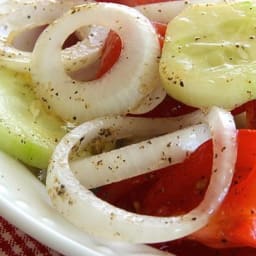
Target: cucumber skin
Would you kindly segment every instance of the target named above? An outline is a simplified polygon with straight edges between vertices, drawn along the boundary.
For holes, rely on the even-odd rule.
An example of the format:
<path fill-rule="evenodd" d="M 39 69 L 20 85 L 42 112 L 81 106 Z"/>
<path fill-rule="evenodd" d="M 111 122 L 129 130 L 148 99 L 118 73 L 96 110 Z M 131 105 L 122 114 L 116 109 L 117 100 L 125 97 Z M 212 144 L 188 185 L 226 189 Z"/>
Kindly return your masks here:
<path fill-rule="evenodd" d="M 232 4 L 210 4 L 206 5 L 202 4 L 188 6 L 176 17 L 168 24 L 165 41 L 161 58 L 159 71 L 164 86 L 168 94 L 174 98 L 188 105 L 199 108 L 207 108 L 215 105 L 226 109 L 231 110 L 246 102 L 256 98 L 256 29 L 256 7 L 255 3 L 248 1 Z"/>
<path fill-rule="evenodd" d="M 1 67 L 0 68 L 0 149 L 8 154 L 21 161 L 29 166 L 43 169 L 47 168 L 50 157 L 57 143 L 66 132 L 66 125 L 56 117 L 49 114 L 42 105 L 35 95 L 32 88 L 30 78 L 23 74 L 19 74 Z"/>

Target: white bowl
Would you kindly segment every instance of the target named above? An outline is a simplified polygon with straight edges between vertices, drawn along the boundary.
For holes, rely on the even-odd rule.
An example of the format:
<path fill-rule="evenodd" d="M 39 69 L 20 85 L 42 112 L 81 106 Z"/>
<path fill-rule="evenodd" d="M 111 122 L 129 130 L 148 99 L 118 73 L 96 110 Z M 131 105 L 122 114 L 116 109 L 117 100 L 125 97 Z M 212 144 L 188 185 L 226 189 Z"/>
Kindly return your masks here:
<path fill-rule="evenodd" d="M 0 151 L 0 214 L 11 223 L 19 228 L 42 243 L 55 250 L 67 256 L 87 256 L 125 256 L 129 255 L 138 256 L 151 256 L 170 255 L 145 245 L 136 245 L 104 241 L 90 236 L 77 228 L 67 221 L 52 208 L 44 186 L 29 170 L 20 163 Z"/>

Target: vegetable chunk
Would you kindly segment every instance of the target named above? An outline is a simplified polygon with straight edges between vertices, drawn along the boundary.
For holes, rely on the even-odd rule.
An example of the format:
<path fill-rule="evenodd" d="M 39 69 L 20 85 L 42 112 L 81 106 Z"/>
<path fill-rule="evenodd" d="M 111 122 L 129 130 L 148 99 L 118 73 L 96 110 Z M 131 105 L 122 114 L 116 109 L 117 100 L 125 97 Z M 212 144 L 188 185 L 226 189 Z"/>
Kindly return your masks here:
<path fill-rule="evenodd" d="M 31 83 L 29 77 L 0 67 L 0 149 L 4 151 L 25 163 L 33 167 L 44 168 L 48 167 L 48 161 L 52 152 L 58 141 L 66 132 L 64 122 L 51 115 L 43 108 L 41 103 L 34 94 L 29 84 Z"/>
<path fill-rule="evenodd" d="M 190 106 L 202 108 L 216 105 L 230 110 L 250 100 L 255 99 L 256 93 L 256 25 L 256 6 L 252 1 L 232 4 L 204 4 L 190 5 L 179 15 L 168 24 L 163 51 L 160 63 L 160 70 L 161 78 L 168 93 L 176 99 Z"/>

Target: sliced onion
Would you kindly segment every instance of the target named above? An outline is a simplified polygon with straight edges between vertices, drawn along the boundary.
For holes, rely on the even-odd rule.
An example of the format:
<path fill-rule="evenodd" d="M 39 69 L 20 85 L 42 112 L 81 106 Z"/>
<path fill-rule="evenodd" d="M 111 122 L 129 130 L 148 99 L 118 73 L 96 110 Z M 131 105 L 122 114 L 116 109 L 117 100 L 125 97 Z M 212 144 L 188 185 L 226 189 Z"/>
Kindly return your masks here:
<path fill-rule="evenodd" d="M 130 113 L 135 114 L 140 114 L 148 112 L 152 110 L 162 102 L 166 96 L 166 91 L 162 86 L 158 86 L 158 87 L 145 97 L 135 108 L 130 111 Z M 159 80 L 159 85 L 161 85 L 161 83 Z"/>
<path fill-rule="evenodd" d="M 183 128 L 193 125 L 201 124 L 205 120 L 205 116 L 202 111 L 199 110 L 192 113 L 176 117 L 158 118 L 127 117 L 117 116 L 108 116 L 100 118 L 87 122 L 83 125 L 80 125 L 78 129 L 83 133 L 82 129 L 87 130 L 87 125 L 94 125 L 99 128 L 99 131 L 93 130 L 94 135 L 91 136 L 96 136 L 95 139 L 106 140 L 104 141 L 118 140 L 124 138 L 147 138 L 164 134 L 176 131 Z M 82 150 L 84 146 L 88 141 L 84 142 L 83 140 L 78 142 L 80 145 L 78 150 Z M 76 133 L 78 131 L 72 130 Z"/>
<path fill-rule="evenodd" d="M 90 1 L 81 0 L 63 1 L 54 0 L 50 1 L 39 0 L 37 1 L 16 1 L 12 0 L 0 5 L 0 14 L 1 12 L 0 21 L 1 26 L 0 29 L 0 63 L 9 68 L 22 72 L 30 70 L 31 56 L 31 52 L 22 50 L 22 48 L 28 48 L 28 46 L 24 47 L 22 44 L 28 40 L 27 36 L 32 37 L 38 36 L 38 32 L 36 29 L 51 23 L 65 12 L 75 5 Z M 89 40 L 87 36 L 79 43 L 62 51 L 62 56 L 65 67 L 67 71 L 73 71 L 90 64 L 100 58 L 103 45 L 103 40 L 106 34 L 102 34 L 102 37 L 97 37 L 99 41 L 93 40 L 95 41 Z M 32 47 L 31 42 L 35 41 L 35 37 L 30 43 L 30 48 Z"/>
<path fill-rule="evenodd" d="M 163 87 L 159 86 L 158 87 L 154 90 L 142 100 L 136 108 L 131 110 L 130 113 L 135 114 L 139 114 L 147 112 L 153 109 L 162 102 L 166 95 L 166 91 Z M 106 37 L 109 30 L 108 28 L 97 26 L 93 26 L 91 27 L 90 28 L 90 33 L 89 32 L 87 27 L 76 30 L 78 31 L 76 33 L 80 39 L 84 38 L 89 34 L 91 34 L 95 35 L 90 39 L 93 40 L 97 40 L 96 42 L 92 42 L 92 43 L 96 43 L 101 40 L 104 36 L 104 32 Z M 161 84 L 161 81 L 159 81 L 159 85 Z M 96 27 L 96 29 L 93 28 Z"/>
<path fill-rule="evenodd" d="M 229 0 L 231 1 L 223 0 L 177 0 L 175 1 L 171 1 L 156 3 L 142 5 L 136 6 L 137 11 L 138 10 L 151 20 L 164 23 L 168 23 L 170 21 L 182 11 L 187 5 L 192 4 L 205 4 L 203 3 L 212 4 L 219 3 L 236 2 L 240 0 Z"/>
<path fill-rule="evenodd" d="M 72 170 L 75 174 L 80 183 L 89 189 L 138 175 L 174 164 L 182 161 L 201 144 L 209 138 L 209 133 L 204 124 L 170 134 L 128 146 L 118 150 L 114 150 L 110 152 L 73 161 L 70 164 Z M 87 122 L 72 131 L 69 137 L 69 143 L 61 145 L 63 155 L 58 157 L 68 159 L 70 150 L 74 147 L 77 142 L 77 134 L 85 134 L 89 135 L 88 126 L 95 125 L 96 128 L 90 131 L 97 139 L 112 140 L 116 140 L 126 138 L 148 138 L 165 134 L 193 125 L 200 124 L 205 118 L 204 114 L 200 111 L 195 111 L 194 113 L 172 118 L 157 118 L 111 117 L 106 117 Z M 77 151 L 81 151 L 85 145 L 90 141 L 87 140 L 79 141 L 79 147 L 75 147 Z M 141 157 L 132 162 L 127 159 L 134 159 L 141 154 L 147 157 L 148 161 Z"/>
<path fill-rule="evenodd" d="M 163 23 L 167 23 L 173 19 L 176 16 L 186 7 L 186 2 L 188 2 L 184 0 L 180 1 L 179 0 L 175 1 L 172 1 L 156 3 L 142 5 L 136 6 L 136 9 L 140 11 L 140 12 L 151 20 Z"/>
<path fill-rule="evenodd" d="M 13 38 L 12 43 L 13 47 L 19 50 L 27 52 L 31 52 L 37 39 L 45 27 L 46 26 L 38 26 L 40 27 L 36 27 L 29 30 L 26 30 L 22 32 L 17 36 Z"/>
<path fill-rule="evenodd" d="M 65 120 L 81 122 L 109 114 L 121 114 L 129 112 L 136 107 L 148 95 L 155 89 L 160 86 L 159 81 L 158 63 L 160 52 L 160 48 L 155 30 L 150 21 L 134 9 L 126 6 L 108 3 L 91 3 L 74 8 L 61 18 L 48 27 L 41 35 L 35 46 L 32 59 L 32 76 L 37 86 L 36 90 L 39 96 L 44 98 L 52 109 L 54 111 Z M 70 78 L 66 73 L 61 63 L 60 52 L 60 47 L 65 39 L 74 31 L 82 26 L 91 24 L 108 27 L 116 32 L 121 38 L 123 45 L 120 57 L 111 70 L 99 79 L 87 82 L 76 81 Z M 51 65 L 49 65 L 49 59 L 51 59 Z"/>
<path fill-rule="evenodd" d="M 46 184 L 48 192 L 54 207 L 72 223 L 91 234 L 109 239 L 119 240 L 137 243 L 152 243 L 172 240 L 186 236 L 196 231 L 205 226 L 213 213 L 217 210 L 228 191 L 233 175 L 236 158 L 237 147 L 236 144 L 236 130 L 232 115 L 224 110 L 214 107 L 206 117 L 206 120 L 209 124 L 213 141 L 213 150 L 214 154 L 212 172 L 210 183 L 203 200 L 196 208 L 184 215 L 172 217 L 155 217 L 135 214 L 115 207 L 105 202 L 98 198 L 86 188 L 82 186 L 70 169 L 69 163 L 67 158 L 62 158 L 63 145 L 69 144 L 70 139 L 78 141 L 83 138 L 89 141 L 95 137 L 93 130 L 98 130 L 96 123 L 89 123 L 84 134 L 77 134 L 71 133 L 72 136 L 67 135 L 57 147 L 49 166 Z M 131 162 L 137 159 L 130 159 Z"/>
<path fill-rule="evenodd" d="M 130 113 L 135 114 L 139 114 L 147 112 L 153 109 L 162 102 L 166 95 L 166 91 L 163 87 L 159 86 L 158 87 L 154 90 L 142 100 L 136 108 L 131 110 Z M 78 31 L 76 33 L 80 39 L 84 38 L 88 35 L 93 34 L 94 36 L 90 39 L 93 40 L 97 40 L 96 42 L 91 42 L 96 44 L 98 40 L 99 41 L 104 37 L 104 32 L 106 37 L 109 30 L 108 28 L 97 26 L 92 26 L 88 28 L 90 28 L 90 33 L 87 27 L 76 30 Z M 161 84 L 161 81 L 159 81 L 159 85 Z"/>
<path fill-rule="evenodd" d="M 97 44 L 101 41 L 103 43 L 109 32 L 109 29 L 105 27 L 92 25 L 90 26 L 88 26 L 80 28 L 75 32 L 77 37 L 81 40 L 87 37 L 87 35 L 92 44 Z"/>
<path fill-rule="evenodd" d="M 204 142 L 210 139 L 210 134 L 206 125 L 203 124 L 194 126 L 168 134 L 124 147 L 108 152 L 74 161 L 70 163 L 71 169 L 82 185 L 89 189 L 115 182 L 132 177 L 182 162 L 193 152 Z M 84 126 L 83 133 L 84 134 L 87 126 Z M 68 153 L 66 151 L 66 157 L 68 157 Z"/>
<path fill-rule="evenodd" d="M 89 28 L 83 29 L 83 33 L 81 33 L 82 28 L 77 34 L 81 41 L 80 41 L 73 46 L 62 50 L 62 54 L 63 64 L 65 68 L 66 72 L 71 72 L 86 68 L 99 60 L 101 56 L 105 40 L 108 34 L 109 30 L 103 27 L 97 26 L 89 26 Z"/>
<path fill-rule="evenodd" d="M 158 118 L 127 117 L 117 116 L 109 116 L 96 119 L 85 123 L 84 126 L 79 126 L 82 127 L 77 129 L 86 129 L 87 125 L 95 124 L 99 129 L 99 131 L 93 130 L 96 137 L 95 139 L 103 139 L 106 141 L 116 140 L 124 138 L 147 138 L 164 134 L 176 131 L 180 129 L 185 128 L 192 125 L 201 124 L 205 120 L 205 116 L 202 112 L 198 110 L 188 114 L 176 117 Z M 85 143 L 88 143 L 88 141 L 84 142 L 83 140 L 79 142 L 80 146 L 79 149 L 82 150 Z"/>

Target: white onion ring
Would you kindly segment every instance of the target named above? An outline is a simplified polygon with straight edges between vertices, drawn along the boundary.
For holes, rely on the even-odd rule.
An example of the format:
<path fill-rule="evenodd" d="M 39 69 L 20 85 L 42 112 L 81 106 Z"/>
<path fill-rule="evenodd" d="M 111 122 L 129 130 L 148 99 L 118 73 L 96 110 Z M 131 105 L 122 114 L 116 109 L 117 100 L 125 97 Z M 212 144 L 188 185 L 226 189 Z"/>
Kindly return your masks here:
<path fill-rule="evenodd" d="M 206 125 L 200 124 L 192 127 L 144 141 L 104 153 L 70 162 L 70 167 L 73 172 L 82 185 L 89 189 L 94 188 L 111 183 L 119 181 L 146 173 L 178 163 L 183 161 L 203 143 L 209 139 L 210 139 L 210 134 Z M 70 149 L 63 145 L 63 154 L 62 158 L 68 157 Z M 101 129 L 96 123 L 95 125 L 98 129 L 95 133 L 99 133 Z M 85 124 L 83 127 L 84 133 L 87 129 Z M 129 160 L 133 158 L 133 162 Z M 97 120 L 91 122 L 97 122 Z"/>
<path fill-rule="evenodd" d="M 211 216 L 221 204 L 229 188 L 233 175 L 237 149 L 236 142 L 236 130 L 232 115 L 224 110 L 214 107 L 207 116 L 206 119 L 210 127 L 213 139 L 213 149 L 214 155 L 213 162 L 212 173 L 209 186 L 202 202 L 195 209 L 184 215 L 173 217 L 156 217 L 134 214 L 115 207 L 105 202 L 98 198 L 91 192 L 80 184 L 70 169 L 67 158 L 62 159 L 62 144 L 69 144 L 70 138 L 68 134 L 57 147 L 50 164 L 46 182 L 47 190 L 52 201 L 54 207 L 72 223 L 91 234 L 110 239 L 139 243 L 151 243 L 167 241 L 183 237 L 192 233 L 205 226 Z M 85 133 L 75 135 L 71 133 L 76 139 L 76 143 L 85 135 L 87 140 L 91 140 L 93 136 L 90 131 L 96 129 L 95 125 L 88 123 L 87 128 L 88 137 Z"/>
<path fill-rule="evenodd" d="M 159 86 L 148 95 L 142 101 L 135 109 L 131 110 L 131 113 L 134 114 L 138 114 L 145 113 L 155 108 L 158 104 L 162 102 L 166 95 L 166 91 L 163 87 Z M 106 33 L 106 36 L 109 29 L 102 27 L 97 26 L 95 30 L 96 34 L 95 36 L 98 42 L 102 37 L 103 39 L 103 34 Z M 80 39 L 85 38 L 89 33 L 88 28 L 81 28 L 83 29 L 78 29 L 76 33 Z M 100 30 L 101 31 L 100 38 L 97 38 L 97 32 L 98 34 Z M 91 31 L 91 33 L 94 33 L 94 30 L 92 26 Z"/>
<path fill-rule="evenodd" d="M 167 23 L 170 21 L 182 11 L 187 5 L 192 4 L 209 4 L 233 2 L 243 1 L 245 0 L 178 0 L 174 1 L 171 1 L 156 3 L 141 5 L 134 7 L 151 20 L 163 23 Z"/>
<path fill-rule="evenodd" d="M 136 117 L 108 116 L 89 121 L 90 124 L 94 124 L 101 129 L 97 132 L 95 129 L 94 134 L 95 138 L 100 140 L 109 141 L 118 140 L 124 138 L 147 138 L 161 135 L 179 130 L 187 127 L 193 125 L 201 124 L 205 121 L 205 116 L 202 111 L 198 110 L 191 113 L 180 116 L 175 117 L 157 118 L 150 118 Z M 78 150 L 82 150 L 87 142 L 80 141 Z"/>
<path fill-rule="evenodd" d="M 31 52 L 22 50 L 15 48 L 15 37 L 21 37 L 19 41 L 26 41 L 27 37 L 39 33 L 34 33 L 33 29 L 45 25 L 52 23 L 57 18 L 72 7 L 85 2 L 85 0 L 59 1 L 58 0 L 48 1 L 41 0 L 33 1 L 12 1 L 0 5 L 0 14 L 1 12 L 0 21 L 1 26 L 0 29 L 0 63 L 5 66 L 20 72 L 25 72 L 30 70 Z M 104 32 L 98 39 L 93 41 L 86 37 L 82 41 L 71 47 L 64 50 L 63 49 L 62 56 L 65 67 L 67 71 L 73 71 L 90 64 L 100 58 L 105 36 Z M 21 46 L 20 48 L 25 48 Z"/>
<path fill-rule="evenodd" d="M 139 114 L 146 113 L 152 110 L 157 106 L 163 101 L 167 94 L 165 89 L 163 87 L 159 86 L 154 90 L 141 101 L 136 107 L 130 111 L 130 113 L 135 114 Z M 161 84 L 159 81 L 159 85 Z"/>
<path fill-rule="evenodd" d="M 150 20 L 167 24 L 170 21 L 176 16 L 186 7 L 186 3 L 184 3 L 188 1 L 183 0 L 181 1 L 178 0 L 176 1 L 162 2 L 149 4 L 141 5 L 134 7 L 138 10 L 144 15 L 150 19 Z"/>
<path fill-rule="evenodd" d="M 54 111 L 65 120 L 81 122 L 86 120 L 90 120 L 96 117 L 112 114 L 123 114 L 129 112 L 133 109 L 148 95 L 160 85 L 160 81 L 158 69 L 158 63 L 160 52 L 160 48 L 157 36 L 155 30 L 150 21 L 137 11 L 131 8 L 126 6 L 108 3 L 91 3 L 86 5 L 75 7 L 62 17 L 47 28 L 40 36 L 35 46 L 32 59 L 32 76 L 37 85 L 36 91 L 40 97 L 44 98 L 52 109 Z M 113 67 L 103 76 L 95 81 L 83 82 L 72 80 L 66 73 L 61 63 L 60 52 L 60 46 L 68 35 L 81 26 L 92 24 L 101 26 L 105 26 L 115 31 L 121 38 L 123 45 L 121 53 L 119 58 Z M 51 65 L 49 65 L 49 57 L 51 60 Z"/>
<path fill-rule="evenodd" d="M 36 27 L 29 30 L 26 30 L 22 32 L 17 36 L 13 38 L 12 42 L 12 46 L 17 49 L 26 52 L 31 52 L 37 39 L 43 30 L 44 28 L 44 26 L 40 26 L 42 27 Z M 29 61 L 28 62 L 29 64 Z"/>

